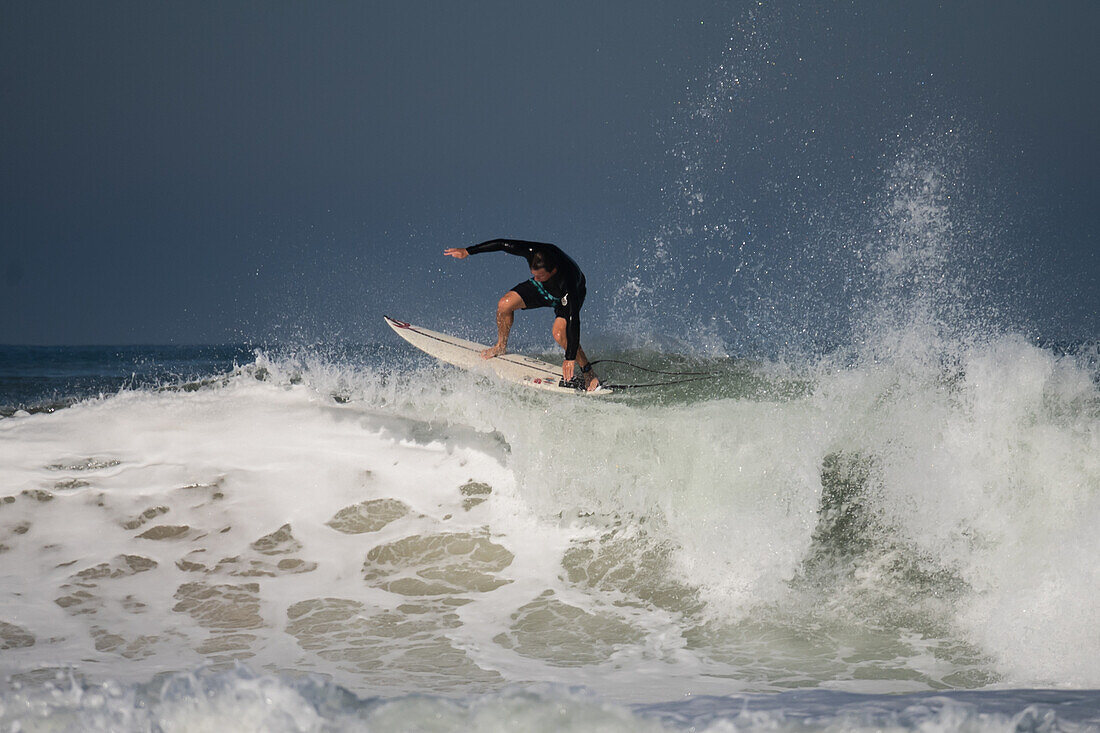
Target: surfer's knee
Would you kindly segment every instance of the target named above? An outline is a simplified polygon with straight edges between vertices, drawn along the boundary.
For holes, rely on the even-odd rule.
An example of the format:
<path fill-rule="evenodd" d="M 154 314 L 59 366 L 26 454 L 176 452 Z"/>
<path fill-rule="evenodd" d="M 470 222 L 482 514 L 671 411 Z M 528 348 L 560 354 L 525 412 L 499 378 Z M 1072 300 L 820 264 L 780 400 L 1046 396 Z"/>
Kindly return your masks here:
<path fill-rule="evenodd" d="M 498 313 L 503 315 L 511 313 L 518 309 L 524 308 L 524 303 L 518 294 L 513 291 L 510 291 L 499 299 L 497 309 Z"/>
<path fill-rule="evenodd" d="M 552 328 L 553 339 L 563 348 L 565 348 L 567 344 L 566 321 L 561 318 L 556 318 Z"/>

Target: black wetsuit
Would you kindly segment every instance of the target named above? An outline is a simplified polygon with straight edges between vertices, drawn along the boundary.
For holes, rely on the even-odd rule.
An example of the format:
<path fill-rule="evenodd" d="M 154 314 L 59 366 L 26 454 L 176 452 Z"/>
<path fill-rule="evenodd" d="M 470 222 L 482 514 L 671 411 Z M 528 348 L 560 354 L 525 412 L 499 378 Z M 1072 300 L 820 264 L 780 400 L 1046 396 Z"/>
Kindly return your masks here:
<path fill-rule="evenodd" d="M 466 248 L 469 254 L 500 251 L 526 258 L 530 267 L 534 255 L 541 253 L 557 270 L 548 281 L 541 283 L 531 279 L 518 284 L 510 290 L 520 295 L 526 309 L 552 306 L 556 316 L 566 320 L 566 337 L 565 360 L 574 360 L 579 347 L 580 331 L 579 313 L 586 295 L 586 284 L 584 275 L 576 263 L 560 249 L 552 244 L 518 240 L 495 239 Z"/>

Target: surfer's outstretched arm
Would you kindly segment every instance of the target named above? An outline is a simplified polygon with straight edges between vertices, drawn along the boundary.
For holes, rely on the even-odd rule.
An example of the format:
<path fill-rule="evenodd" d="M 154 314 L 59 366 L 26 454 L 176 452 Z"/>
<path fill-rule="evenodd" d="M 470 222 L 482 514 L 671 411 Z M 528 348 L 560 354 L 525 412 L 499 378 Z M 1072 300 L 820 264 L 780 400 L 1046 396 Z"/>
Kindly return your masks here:
<path fill-rule="evenodd" d="M 539 243 L 525 242 L 501 239 L 495 239 L 480 243 L 467 248 L 451 248 L 444 250 L 444 255 L 454 257 L 461 260 L 472 254 L 500 251 L 504 251 L 514 255 L 530 258 L 536 248 L 546 246 Z"/>
<path fill-rule="evenodd" d="M 451 256 L 459 259 L 463 259 L 470 255 L 490 252 L 503 251 L 530 260 L 536 251 L 543 250 L 554 246 L 543 243 L 519 240 L 493 239 L 465 248 L 451 248 L 444 250 L 444 255 Z"/>
<path fill-rule="evenodd" d="M 471 255 L 492 252 L 502 251 L 512 255 L 522 257 L 528 261 L 529 266 L 535 266 L 540 258 L 543 262 L 550 263 L 548 269 L 552 269 L 567 261 L 572 267 L 576 267 L 575 263 L 561 250 L 556 245 L 540 242 L 499 238 L 479 243 L 463 249 L 452 248 L 444 251 L 444 254 L 461 259 Z"/>
<path fill-rule="evenodd" d="M 501 251 L 527 259 L 529 262 L 536 252 L 552 249 L 556 250 L 555 246 L 546 243 L 498 238 L 480 243 L 466 248 L 469 255 Z"/>
<path fill-rule="evenodd" d="M 531 246 L 523 247 L 521 245 L 531 243 L 521 243 L 517 241 L 502 239 L 493 239 L 472 246 L 466 249 L 471 254 L 476 254 L 489 252 L 504 251 L 510 254 L 527 257 L 531 254 Z"/>

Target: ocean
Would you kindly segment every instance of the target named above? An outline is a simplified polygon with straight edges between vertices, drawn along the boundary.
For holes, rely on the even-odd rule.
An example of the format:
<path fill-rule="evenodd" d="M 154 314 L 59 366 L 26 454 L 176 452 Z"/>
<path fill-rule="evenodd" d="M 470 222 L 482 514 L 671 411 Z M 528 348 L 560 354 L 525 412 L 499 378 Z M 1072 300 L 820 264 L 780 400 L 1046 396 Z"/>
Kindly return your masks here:
<path fill-rule="evenodd" d="M 675 354 L 653 347 L 606 347 L 601 355 L 660 370 L 709 371 L 713 379 L 597 399 L 548 395 L 434 363 L 401 343 L 330 347 L 0 347 L 0 726 L 4 730 L 1100 730 L 1100 392 L 1095 354 L 1085 345 L 1054 350 L 1012 332 L 915 349 L 917 334 L 891 340 L 893 350 L 840 351 L 801 360 Z M 652 381 L 627 365 L 606 364 L 603 373 L 618 382 Z"/>

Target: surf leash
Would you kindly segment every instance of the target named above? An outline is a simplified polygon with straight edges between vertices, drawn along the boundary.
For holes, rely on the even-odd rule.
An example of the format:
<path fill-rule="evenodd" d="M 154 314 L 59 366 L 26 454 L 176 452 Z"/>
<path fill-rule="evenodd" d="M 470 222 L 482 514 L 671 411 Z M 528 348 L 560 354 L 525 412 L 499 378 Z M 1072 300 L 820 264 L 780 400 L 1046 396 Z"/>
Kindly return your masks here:
<path fill-rule="evenodd" d="M 624 361 L 612 359 L 602 359 L 589 362 L 589 367 L 602 363 L 620 364 L 646 372 L 668 376 L 683 377 L 689 377 L 684 379 L 669 380 L 658 382 L 635 384 L 614 384 L 601 382 L 601 386 L 614 390 L 619 390 L 670 386 L 716 378 L 718 374 L 711 372 L 667 371 L 650 368 Z M 573 382 L 569 383 L 562 380 L 559 386 L 583 389 L 578 378 L 574 378 Z"/>
<path fill-rule="evenodd" d="M 715 378 L 718 375 L 710 374 L 698 376 L 694 376 L 690 378 L 670 381 L 636 384 L 606 384 L 601 381 L 601 386 L 605 387 L 612 390 L 619 390 L 658 387 L 686 384 L 690 382 L 701 381 Z"/>
<path fill-rule="evenodd" d="M 711 377 L 718 376 L 712 372 L 667 371 L 654 369 L 635 364 L 630 362 L 612 359 L 601 359 L 589 362 L 592 366 L 602 363 L 610 363 L 623 365 L 646 372 L 671 376 L 707 376 Z"/>

